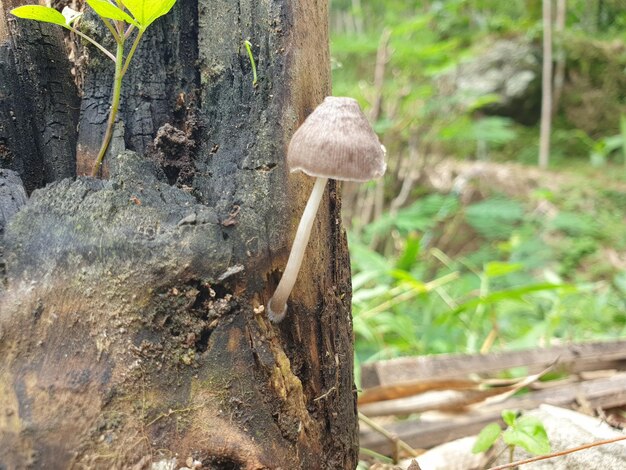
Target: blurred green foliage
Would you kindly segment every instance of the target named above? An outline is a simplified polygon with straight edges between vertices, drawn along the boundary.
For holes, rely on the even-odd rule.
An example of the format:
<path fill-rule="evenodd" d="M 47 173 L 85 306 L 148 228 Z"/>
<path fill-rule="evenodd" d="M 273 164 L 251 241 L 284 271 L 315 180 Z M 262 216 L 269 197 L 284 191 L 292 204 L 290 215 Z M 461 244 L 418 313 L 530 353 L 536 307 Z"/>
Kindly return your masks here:
<path fill-rule="evenodd" d="M 465 158 L 487 156 L 491 159 L 511 159 L 524 162 L 535 162 L 537 153 L 535 138 L 527 152 L 514 151 L 526 146 L 529 140 L 529 129 L 500 116 L 482 116 L 474 111 L 488 104 L 490 96 L 479 97 L 466 113 L 450 112 L 464 97 L 444 96 L 436 91 L 436 78 L 461 62 L 489 48 L 497 39 L 523 38 L 539 46 L 541 39 L 541 0 L 457 0 L 431 1 L 333 0 L 331 13 L 333 72 L 333 94 L 356 97 L 366 109 L 376 107 L 378 101 L 382 109 L 373 116 L 376 128 L 390 152 L 404 148 L 411 136 L 419 135 L 420 147 L 428 151 L 442 151 Z M 571 158 L 592 158 L 596 164 L 602 164 L 612 155 L 623 159 L 625 127 L 620 125 L 619 110 L 626 110 L 625 85 L 626 51 L 623 46 L 626 33 L 626 4 L 621 0 L 569 0 L 567 4 L 565 32 L 555 35 L 555 51 L 560 55 L 562 46 L 573 68 L 562 115 L 556 117 L 553 153 Z M 388 50 L 383 81 L 378 83 L 375 77 L 378 50 Z M 597 96 L 596 90 L 605 90 L 604 96 Z"/>
<path fill-rule="evenodd" d="M 601 219 L 611 220 L 615 230 L 597 231 L 598 225 L 584 213 L 564 212 L 550 221 L 531 213 L 533 206 L 498 196 L 464 207 L 452 196 L 434 194 L 419 199 L 393 216 L 387 216 L 369 225 L 361 236 L 351 236 L 350 244 L 354 272 L 353 283 L 354 326 L 359 361 L 392 357 L 400 355 L 451 352 L 478 352 L 488 344 L 510 348 L 532 347 L 550 343 L 553 339 L 574 340 L 622 336 L 626 331 L 626 275 L 605 260 L 590 258 L 595 252 L 625 243 L 621 218 L 605 214 L 612 208 L 604 208 Z M 450 226 L 459 227 L 464 233 L 471 232 L 480 245 L 453 260 L 436 247 L 444 232 Z M 394 239 L 394 247 L 382 253 L 367 246 L 374 236 Z M 591 269 L 602 271 L 589 276 L 584 273 Z M 451 222 L 458 218 L 462 219 L 460 225 Z"/>
<path fill-rule="evenodd" d="M 626 91 L 619 87 L 626 76 L 626 6 L 622 0 L 568 0 L 565 31 L 556 37 L 555 48 L 566 47 L 568 74 L 562 100 L 563 107 L 554 117 L 551 163 L 555 171 L 552 183 L 506 194 L 481 187 L 469 201 L 454 187 L 445 194 L 423 185 L 418 178 L 400 204 L 394 204 L 407 174 L 442 158 L 536 164 L 539 132 L 536 125 L 522 125 L 509 118 L 479 112 L 494 97 L 481 96 L 467 108 L 457 106 L 462 97 L 437 92 L 437 77 L 479 53 L 497 39 L 522 37 L 539 45 L 541 38 L 541 0 L 459 0 L 406 2 L 402 0 L 332 0 L 331 7 L 333 94 L 357 97 L 372 119 L 389 155 L 389 167 L 375 217 L 365 218 L 348 196 L 346 212 L 354 215 L 349 238 L 353 267 L 353 305 L 357 362 L 406 355 L 449 352 L 475 352 L 498 348 L 532 347 L 557 341 L 617 337 L 626 334 L 626 232 L 623 228 L 626 209 L 626 113 Z M 593 116 L 600 100 L 615 106 L 600 119 Z M 378 189 L 372 184 L 358 194 L 370 195 Z"/>

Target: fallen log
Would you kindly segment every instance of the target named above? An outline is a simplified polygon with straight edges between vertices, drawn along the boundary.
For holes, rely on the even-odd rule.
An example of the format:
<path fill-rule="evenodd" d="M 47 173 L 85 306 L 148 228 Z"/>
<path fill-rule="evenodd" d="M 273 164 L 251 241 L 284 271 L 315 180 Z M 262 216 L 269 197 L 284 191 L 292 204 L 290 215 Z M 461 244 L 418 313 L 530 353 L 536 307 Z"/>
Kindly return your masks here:
<path fill-rule="evenodd" d="M 517 367 L 527 367 L 529 375 L 545 368 L 550 363 L 557 362 L 559 369 L 571 373 L 577 373 L 583 371 L 603 369 L 626 369 L 626 340 L 606 342 L 596 342 L 558 346 L 549 348 L 540 348 L 529 350 L 499 352 L 486 355 L 446 354 L 431 356 L 400 358 L 362 365 L 362 387 L 365 389 L 377 386 L 397 384 L 404 382 L 423 380 L 462 380 L 473 374 L 485 374 Z"/>
<path fill-rule="evenodd" d="M 626 373 L 618 373 L 611 377 L 572 384 L 564 384 L 563 386 L 534 392 L 492 405 L 485 405 L 463 414 L 448 414 L 436 420 L 409 420 L 386 425 L 385 428 L 414 448 L 430 448 L 445 442 L 478 433 L 487 423 L 500 422 L 501 410 L 508 409 L 529 410 L 545 404 L 574 409 L 583 403 L 592 409 L 614 407 L 626 404 Z M 360 441 L 362 447 L 384 454 L 392 450 L 393 444 L 386 438 L 377 433 L 361 428 Z"/>

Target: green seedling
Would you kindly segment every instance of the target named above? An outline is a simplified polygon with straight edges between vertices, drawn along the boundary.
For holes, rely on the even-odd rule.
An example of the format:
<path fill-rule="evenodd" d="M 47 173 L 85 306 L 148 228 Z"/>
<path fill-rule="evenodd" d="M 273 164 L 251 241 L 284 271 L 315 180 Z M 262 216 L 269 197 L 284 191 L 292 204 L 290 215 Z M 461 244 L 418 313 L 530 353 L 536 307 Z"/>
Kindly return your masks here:
<path fill-rule="evenodd" d="M 250 60 L 253 73 L 253 87 L 256 87 L 257 83 L 257 74 L 256 65 L 253 54 L 251 49 L 251 45 L 250 41 L 246 40 L 245 39 L 244 44 L 248 54 L 249 60 Z"/>
<path fill-rule="evenodd" d="M 110 112 L 104 137 L 92 172 L 92 176 L 97 176 L 112 137 L 113 129 L 119 108 L 121 92 L 122 80 L 127 71 L 132 58 L 145 31 L 156 19 L 168 13 L 176 2 L 175 0 L 86 0 L 87 4 L 99 15 L 114 39 L 117 46 L 115 55 L 95 40 L 82 32 L 73 25 L 83 15 L 67 7 L 62 14 L 53 8 L 37 5 L 29 5 L 16 8 L 10 11 L 16 17 L 59 25 L 73 32 L 93 45 L 115 63 L 115 72 Z M 129 51 L 125 56 L 125 47 L 134 34 L 134 39 Z"/>
<path fill-rule="evenodd" d="M 515 447 L 518 446 L 535 455 L 549 454 L 551 450 L 550 443 L 545 428 L 540 420 L 534 417 L 525 415 L 519 415 L 516 411 L 505 410 L 501 412 L 503 420 L 508 427 L 504 430 L 501 429 L 499 424 L 495 423 L 488 424 L 479 434 L 475 444 L 472 450 L 475 453 L 484 452 L 490 449 L 501 436 L 509 451 L 510 462 L 512 462 Z"/>

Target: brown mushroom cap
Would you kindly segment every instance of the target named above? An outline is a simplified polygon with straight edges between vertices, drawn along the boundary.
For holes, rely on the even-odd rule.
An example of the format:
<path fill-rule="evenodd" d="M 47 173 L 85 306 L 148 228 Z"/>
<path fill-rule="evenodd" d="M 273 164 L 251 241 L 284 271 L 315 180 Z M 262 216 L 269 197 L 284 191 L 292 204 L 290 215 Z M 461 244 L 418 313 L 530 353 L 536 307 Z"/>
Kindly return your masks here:
<path fill-rule="evenodd" d="M 385 173 L 384 151 L 377 136 L 356 101 L 351 98 L 329 96 L 312 112 L 294 134 L 288 147 L 287 162 L 290 172 L 301 171 L 311 176 L 329 178 L 340 180 L 362 182 L 381 177 Z"/>

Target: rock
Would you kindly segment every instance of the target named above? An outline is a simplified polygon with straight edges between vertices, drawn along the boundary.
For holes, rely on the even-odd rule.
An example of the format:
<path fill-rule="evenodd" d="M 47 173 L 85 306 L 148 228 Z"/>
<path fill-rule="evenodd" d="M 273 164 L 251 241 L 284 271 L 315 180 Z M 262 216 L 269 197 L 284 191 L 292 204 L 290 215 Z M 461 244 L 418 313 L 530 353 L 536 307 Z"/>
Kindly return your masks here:
<path fill-rule="evenodd" d="M 176 457 L 172 459 L 162 460 L 158 462 L 154 463 L 152 463 L 151 470 L 176 470 L 177 466 L 177 462 Z"/>
<path fill-rule="evenodd" d="M 569 449 L 592 442 L 624 436 L 624 433 L 617 430 L 599 419 L 570 410 L 544 404 L 537 409 L 526 413 L 541 420 L 546 430 L 550 443 L 553 452 Z M 614 443 L 590 448 L 554 458 L 524 465 L 524 469 L 533 470 L 572 470 L 613 469 L 626 468 L 626 445 L 624 440 Z M 513 457 L 515 461 L 533 457 L 521 448 L 516 449 Z M 502 464 L 508 463 L 508 455 L 506 451 L 495 463 Z"/>
<path fill-rule="evenodd" d="M 474 454 L 472 449 L 476 441 L 476 436 L 472 436 L 452 441 L 446 443 L 435 447 L 422 454 L 416 459 L 408 459 L 401 462 L 399 466 L 401 469 L 412 470 L 424 469 L 425 470 L 474 470 L 483 469 L 493 455 L 493 452 Z"/>
<path fill-rule="evenodd" d="M 537 409 L 524 413 L 540 419 L 546 430 L 553 452 L 569 449 L 588 443 L 622 436 L 625 435 L 599 419 L 570 410 L 544 404 Z M 501 440 L 486 453 L 473 454 L 472 449 L 476 440 L 476 435 L 452 441 L 433 448 L 418 457 L 417 461 L 422 468 L 430 470 L 464 470 L 479 469 L 509 463 L 509 454 Z M 577 452 L 523 465 L 524 470 L 578 470 L 626 468 L 626 441 L 620 441 L 612 444 L 590 448 Z M 517 461 L 533 457 L 518 446 L 514 453 L 513 460 Z M 410 469 L 412 458 L 399 463 L 399 468 Z"/>
<path fill-rule="evenodd" d="M 499 40 L 487 47 L 480 53 L 469 60 L 458 65 L 453 71 L 439 77 L 438 88 L 443 95 L 458 97 L 458 105 L 466 109 L 478 109 L 486 114 L 504 116 L 527 125 L 537 122 L 540 115 L 541 87 L 541 65 L 538 51 L 532 44 L 519 40 Z M 477 106 L 483 99 L 486 104 Z"/>

